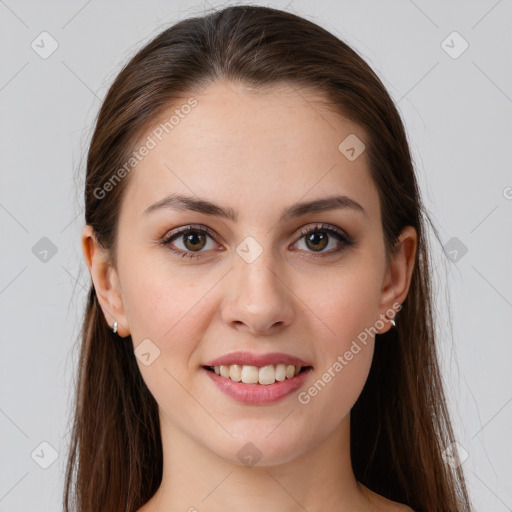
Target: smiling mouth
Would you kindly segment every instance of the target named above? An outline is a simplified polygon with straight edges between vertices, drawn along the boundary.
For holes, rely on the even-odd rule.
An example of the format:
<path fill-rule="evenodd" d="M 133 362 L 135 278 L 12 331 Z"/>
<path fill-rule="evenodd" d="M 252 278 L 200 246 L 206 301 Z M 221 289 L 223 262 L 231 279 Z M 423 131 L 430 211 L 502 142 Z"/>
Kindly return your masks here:
<path fill-rule="evenodd" d="M 269 385 L 291 379 L 304 372 L 313 368 L 310 366 L 298 366 L 282 364 L 273 365 L 269 365 L 261 367 L 246 365 L 234 365 L 208 366 L 203 366 L 203 368 L 220 376 L 226 379 L 247 384 Z"/>

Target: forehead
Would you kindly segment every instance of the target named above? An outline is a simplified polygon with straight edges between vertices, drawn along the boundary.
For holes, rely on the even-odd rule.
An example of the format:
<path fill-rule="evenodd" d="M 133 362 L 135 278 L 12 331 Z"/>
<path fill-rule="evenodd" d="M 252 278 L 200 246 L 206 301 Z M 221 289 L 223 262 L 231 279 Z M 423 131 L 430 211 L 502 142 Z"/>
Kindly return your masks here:
<path fill-rule="evenodd" d="M 340 150 L 338 145 L 349 136 L 356 135 L 361 141 L 365 140 L 365 133 L 359 126 L 322 105 L 324 99 L 311 92 L 287 85 L 269 88 L 249 90 L 230 81 L 220 81 L 211 85 L 199 94 L 184 98 L 170 109 L 144 133 L 139 142 L 143 144 L 151 139 L 154 146 L 132 170 L 124 203 L 142 211 L 152 203 L 171 193 L 181 193 L 203 197 L 210 197 L 239 211 L 242 219 L 245 211 L 278 209 L 303 199 L 313 199 L 337 193 L 346 195 L 361 203 L 369 214 L 378 214 L 378 195 L 368 170 L 365 152 L 351 162 Z M 194 108 L 179 108 L 189 103 L 192 96 L 195 102 Z"/>

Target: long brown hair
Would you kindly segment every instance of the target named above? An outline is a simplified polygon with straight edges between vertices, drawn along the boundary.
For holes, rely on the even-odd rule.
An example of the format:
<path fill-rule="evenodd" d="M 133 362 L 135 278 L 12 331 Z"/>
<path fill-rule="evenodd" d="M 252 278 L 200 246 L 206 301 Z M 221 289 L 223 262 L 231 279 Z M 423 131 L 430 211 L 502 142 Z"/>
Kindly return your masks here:
<path fill-rule="evenodd" d="M 454 439 L 436 353 L 431 257 L 426 235 L 427 220 L 439 237 L 421 201 L 404 127 L 397 109 L 379 78 L 356 52 L 328 31 L 294 14 L 267 7 L 238 5 L 178 22 L 147 43 L 119 73 L 100 108 L 87 157 L 85 193 L 85 222 L 92 227 L 99 243 L 110 252 L 115 265 L 117 228 L 123 192 L 130 178 L 126 176 L 105 194 L 99 194 L 116 169 L 121 168 L 146 130 L 179 100 L 223 77 L 253 87 L 285 83 L 297 88 L 316 89 L 334 110 L 364 128 L 370 172 L 379 193 L 387 257 L 391 256 L 398 236 L 404 226 L 414 226 L 418 235 L 417 253 L 409 293 L 397 318 L 397 327 L 380 336 L 367 382 L 351 413 L 351 458 L 356 479 L 380 495 L 412 507 L 416 512 L 471 511 L 462 469 L 445 464 L 441 453 Z M 152 497 L 161 483 L 163 463 L 158 408 L 137 367 L 130 338 L 120 344 L 107 326 L 91 281 L 83 325 L 70 450 L 67 464 L 64 503 L 65 512 L 134 512 Z"/>

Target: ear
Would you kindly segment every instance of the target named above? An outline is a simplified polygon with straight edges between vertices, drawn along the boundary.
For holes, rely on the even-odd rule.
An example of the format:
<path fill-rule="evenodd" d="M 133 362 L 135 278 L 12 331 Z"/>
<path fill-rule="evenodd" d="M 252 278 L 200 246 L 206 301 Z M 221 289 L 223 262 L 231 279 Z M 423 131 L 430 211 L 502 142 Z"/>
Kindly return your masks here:
<path fill-rule="evenodd" d="M 128 336 L 130 332 L 121 291 L 118 275 L 106 250 L 98 243 L 92 226 L 86 225 L 82 232 L 81 238 L 83 255 L 91 276 L 99 303 L 108 326 L 111 328 L 116 320 L 118 323 L 118 335 L 122 337 Z"/>
<path fill-rule="evenodd" d="M 380 334 L 386 332 L 393 326 L 386 317 L 391 318 L 398 312 L 398 305 L 400 305 L 405 301 L 410 285 L 415 259 L 417 247 L 417 233 L 414 227 L 410 226 L 406 226 L 402 231 L 396 244 L 396 249 L 395 253 L 392 257 L 385 275 L 381 292 L 381 299 L 379 304 L 379 308 L 381 312 L 381 317 L 385 322 L 385 326 L 377 332 Z M 390 313 L 394 311 L 393 315 Z"/>

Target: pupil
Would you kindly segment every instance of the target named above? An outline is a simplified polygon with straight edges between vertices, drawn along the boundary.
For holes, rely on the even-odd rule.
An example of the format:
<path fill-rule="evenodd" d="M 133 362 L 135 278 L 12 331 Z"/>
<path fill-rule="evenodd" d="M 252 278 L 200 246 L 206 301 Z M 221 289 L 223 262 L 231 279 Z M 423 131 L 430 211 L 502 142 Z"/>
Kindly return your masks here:
<path fill-rule="evenodd" d="M 204 245 L 204 239 L 202 246 L 200 242 L 197 242 L 197 238 L 201 238 L 203 235 L 199 233 L 191 233 L 193 234 L 186 235 L 186 240 L 185 244 L 189 243 L 189 241 L 192 245 L 193 246 L 188 248 L 193 249 L 201 249 Z M 199 243 L 200 247 L 196 247 L 198 243 Z"/>
<path fill-rule="evenodd" d="M 313 245 L 316 245 L 321 244 L 321 247 L 317 247 L 316 248 L 321 250 L 321 249 L 325 248 L 327 244 L 326 245 L 327 237 L 323 234 L 319 234 L 317 231 L 316 233 L 312 233 L 308 238 L 308 243 L 309 241 L 313 242 Z M 321 240 L 315 242 L 315 239 L 316 241 L 318 237 Z"/>

